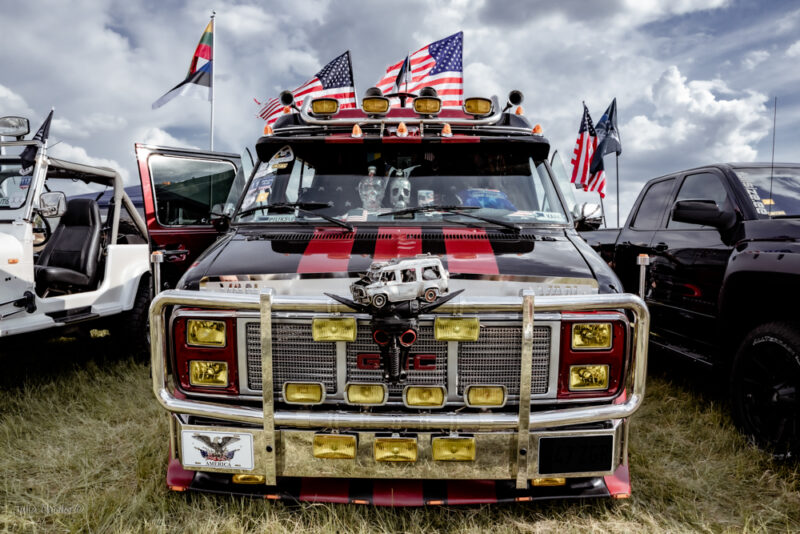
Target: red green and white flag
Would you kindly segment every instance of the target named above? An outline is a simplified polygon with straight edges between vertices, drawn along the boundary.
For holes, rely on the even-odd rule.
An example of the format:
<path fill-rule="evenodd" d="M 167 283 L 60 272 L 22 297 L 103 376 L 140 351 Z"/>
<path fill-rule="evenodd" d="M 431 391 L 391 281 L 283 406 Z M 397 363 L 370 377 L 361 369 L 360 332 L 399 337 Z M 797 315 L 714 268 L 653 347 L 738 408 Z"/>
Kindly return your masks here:
<path fill-rule="evenodd" d="M 185 95 L 190 92 L 199 92 L 212 101 L 213 91 L 212 83 L 213 53 L 213 26 L 214 22 L 213 17 L 205 29 L 197 46 L 191 61 L 187 77 L 152 104 L 152 109 L 156 109 L 162 106 L 177 96 Z M 200 60 L 206 61 L 200 65 Z"/>

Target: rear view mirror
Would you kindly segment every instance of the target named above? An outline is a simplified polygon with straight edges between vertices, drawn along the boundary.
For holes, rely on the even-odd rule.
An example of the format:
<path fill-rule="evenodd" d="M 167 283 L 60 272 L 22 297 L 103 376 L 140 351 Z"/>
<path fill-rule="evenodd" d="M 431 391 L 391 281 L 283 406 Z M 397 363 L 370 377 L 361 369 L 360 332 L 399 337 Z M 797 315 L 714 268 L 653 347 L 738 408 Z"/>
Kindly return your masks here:
<path fill-rule="evenodd" d="M 717 229 L 723 231 L 731 229 L 736 224 L 736 215 L 734 211 L 720 208 L 714 200 L 681 200 L 674 203 L 672 210 L 672 220 L 679 222 L 709 226 Z"/>
<path fill-rule="evenodd" d="M 6 136 L 21 139 L 30 132 L 28 119 L 21 117 L 7 116 L 0 118 L 0 137 Z"/>
<path fill-rule="evenodd" d="M 64 193 L 59 191 L 42 193 L 39 198 L 39 207 L 38 211 L 41 216 L 44 217 L 50 218 L 63 216 L 66 211 L 66 198 Z"/>

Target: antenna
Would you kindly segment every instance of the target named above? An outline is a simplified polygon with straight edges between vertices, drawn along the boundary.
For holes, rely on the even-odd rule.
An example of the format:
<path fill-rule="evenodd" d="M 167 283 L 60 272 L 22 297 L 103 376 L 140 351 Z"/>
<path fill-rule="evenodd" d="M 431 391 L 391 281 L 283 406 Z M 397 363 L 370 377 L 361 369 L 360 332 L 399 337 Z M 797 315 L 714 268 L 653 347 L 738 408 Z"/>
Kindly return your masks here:
<path fill-rule="evenodd" d="M 774 160 L 775 146 L 776 126 L 777 104 L 777 95 L 774 98 L 774 107 L 773 128 L 772 151 L 771 159 L 770 176 L 770 184 L 769 197 L 770 201 L 768 214 L 771 216 L 772 208 L 774 201 L 772 197 L 772 191 L 774 171 Z"/>

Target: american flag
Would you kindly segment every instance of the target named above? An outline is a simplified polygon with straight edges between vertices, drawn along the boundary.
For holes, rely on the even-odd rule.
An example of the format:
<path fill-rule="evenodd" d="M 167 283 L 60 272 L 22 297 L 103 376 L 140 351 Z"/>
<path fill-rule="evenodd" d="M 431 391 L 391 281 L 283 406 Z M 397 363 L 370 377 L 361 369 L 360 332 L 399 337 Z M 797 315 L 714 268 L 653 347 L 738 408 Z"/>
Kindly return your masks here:
<path fill-rule="evenodd" d="M 313 99 L 323 97 L 336 98 L 339 102 L 339 109 L 356 108 L 355 90 L 349 51 L 346 51 L 323 67 L 314 77 L 292 91 L 297 106 L 301 107 L 306 98 Z M 273 98 L 262 104 L 256 101 L 262 107 L 256 115 L 271 124 L 275 122 L 283 112 L 283 106 L 278 98 Z"/>
<path fill-rule="evenodd" d="M 584 110 L 574 151 L 572 160 L 573 170 L 571 180 L 572 183 L 578 183 L 582 185 L 585 191 L 597 191 L 601 197 L 605 197 L 605 173 L 601 171 L 594 174 L 590 174 L 590 166 L 593 154 L 597 147 L 597 138 L 595 129 L 587 107 L 584 105 Z"/>
<path fill-rule="evenodd" d="M 422 87 L 430 86 L 436 89 L 444 107 L 461 107 L 463 103 L 463 64 L 462 60 L 463 42 L 463 32 L 459 32 L 423 47 L 406 58 L 388 67 L 383 77 L 376 85 L 385 94 L 397 92 L 417 93 Z M 399 75 L 407 59 L 410 61 L 411 74 L 407 87 Z M 403 85 L 398 88 L 398 83 Z"/>

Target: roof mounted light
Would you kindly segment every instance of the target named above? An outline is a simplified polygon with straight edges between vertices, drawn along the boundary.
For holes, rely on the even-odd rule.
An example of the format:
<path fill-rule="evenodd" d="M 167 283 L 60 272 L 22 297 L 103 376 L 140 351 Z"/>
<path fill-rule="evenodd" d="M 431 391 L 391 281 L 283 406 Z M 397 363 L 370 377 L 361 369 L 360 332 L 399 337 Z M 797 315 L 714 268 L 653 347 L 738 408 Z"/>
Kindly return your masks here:
<path fill-rule="evenodd" d="M 524 101 L 524 96 L 522 92 L 518 90 L 512 90 L 509 94 L 508 98 L 507 103 L 503 111 L 507 110 L 514 106 L 518 106 Z"/>
<path fill-rule="evenodd" d="M 490 115 L 493 110 L 492 102 L 490 99 L 481 97 L 473 97 L 465 99 L 464 103 L 464 112 L 475 117 L 482 117 Z"/>
<path fill-rule="evenodd" d="M 426 86 L 420 90 L 420 95 L 414 99 L 414 109 L 417 114 L 432 116 L 439 113 L 441 109 L 441 101 L 435 88 Z"/>
<path fill-rule="evenodd" d="M 30 132 L 29 122 L 26 118 L 14 116 L 8 116 L 0 118 L 0 136 L 17 137 L 19 140 Z"/>
<path fill-rule="evenodd" d="M 339 109 L 339 104 L 337 99 L 333 98 L 316 98 L 311 103 L 311 108 L 313 113 L 318 116 L 327 117 L 335 115 Z"/>
<path fill-rule="evenodd" d="M 372 87 L 366 90 L 364 97 L 362 99 L 362 110 L 368 115 L 376 117 L 380 117 L 388 113 L 390 106 L 389 98 L 384 97 L 382 91 L 377 87 Z"/>

